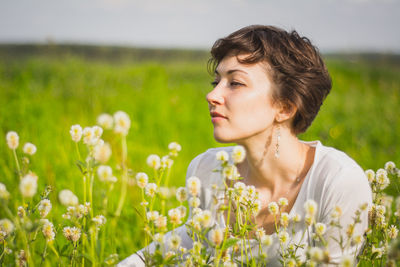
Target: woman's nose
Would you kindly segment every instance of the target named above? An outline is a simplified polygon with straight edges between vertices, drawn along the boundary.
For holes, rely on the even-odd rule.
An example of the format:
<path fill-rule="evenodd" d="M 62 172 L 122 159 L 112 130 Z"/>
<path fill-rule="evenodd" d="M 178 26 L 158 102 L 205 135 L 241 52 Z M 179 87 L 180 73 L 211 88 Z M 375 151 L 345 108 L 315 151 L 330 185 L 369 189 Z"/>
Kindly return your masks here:
<path fill-rule="evenodd" d="M 222 88 L 218 85 L 214 87 L 214 89 L 207 94 L 206 97 L 207 102 L 211 105 L 223 104 L 224 100 L 224 98 L 221 91 Z"/>

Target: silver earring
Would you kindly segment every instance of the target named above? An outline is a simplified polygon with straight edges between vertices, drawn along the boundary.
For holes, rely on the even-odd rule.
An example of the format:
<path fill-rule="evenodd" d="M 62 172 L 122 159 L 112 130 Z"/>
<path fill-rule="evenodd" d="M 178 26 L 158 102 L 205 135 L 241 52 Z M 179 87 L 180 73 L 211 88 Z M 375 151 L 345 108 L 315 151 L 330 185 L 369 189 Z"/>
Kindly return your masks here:
<path fill-rule="evenodd" d="M 275 158 L 279 158 L 280 155 L 279 146 L 281 136 L 280 133 L 280 126 L 278 126 L 277 131 L 277 138 L 276 145 L 275 154 Z"/>

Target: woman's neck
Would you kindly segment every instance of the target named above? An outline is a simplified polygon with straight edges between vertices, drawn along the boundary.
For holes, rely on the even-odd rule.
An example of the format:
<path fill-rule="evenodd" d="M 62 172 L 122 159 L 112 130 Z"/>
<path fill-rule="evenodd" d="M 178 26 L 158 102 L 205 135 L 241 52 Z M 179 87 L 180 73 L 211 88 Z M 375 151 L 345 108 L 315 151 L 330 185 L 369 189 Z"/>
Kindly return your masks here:
<path fill-rule="evenodd" d="M 313 162 L 315 149 L 299 141 L 296 136 L 292 134 L 287 130 L 281 129 L 279 142 L 276 132 L 272 134 L 268 133 L 261 134 L 248 139 L 241 144 L 246 148 L 246 160 L 238 166 L 240 173 L 244 178 L 244 182 L 248 184 L 252 184 L 265 193 L 269 194 L 272 199 L 276 196 L 281 196 L 290 189 L 295 184 L 306 175 Z M 279 157 L 276 156 L 277 149 L 279 150 Z M 280 144 L 277 147 L 277 141 Z"/>

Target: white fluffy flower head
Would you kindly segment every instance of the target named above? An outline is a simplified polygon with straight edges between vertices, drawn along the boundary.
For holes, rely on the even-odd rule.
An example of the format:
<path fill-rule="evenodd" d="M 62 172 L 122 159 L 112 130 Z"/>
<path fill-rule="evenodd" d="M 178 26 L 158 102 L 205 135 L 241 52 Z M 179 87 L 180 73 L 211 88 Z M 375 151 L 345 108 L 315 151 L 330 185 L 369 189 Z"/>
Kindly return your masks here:
<path fill-rule="evenodd" d="M 78 205 L 78 200 L 77 196 L 75 196 L 73 192 L 67 189 L 66 189 L 59 191 L 59 199 L 62 205 L 67 206 L 74 206 Z"/>
<path fill-rule="evenodd" d="M 36 153 L 37 149 L 35 145 L 31 143 L 28 142 L 24 144 L 23 151 L 24 153 L 30 155 L 34 155 Z"/>
<path fill-rule="evenodd" d="M 37 182 L 38 178 L 34 173 L 30 173 L 26 175 L 21 179 L 19 187 L 20 191 L 23 196 L 24 197 L 28 198 L 32 197 L 36 194 L 37 190 Z"/>
<path fill-rule="evenodd" d="M 113 118 L 110 114 L 102 113 L 104 114 L 100 114 L 97 119 L 97 123 L 104 129 L 108 130 L 112 129 L 113 125 Z"/>
<path fill-rule="evenodd" d="M 222 150 L 220 152 L 219 150 L 216 154 L 216 159 L 219 161 L 223 162 L 227 162 L 229 159 L 229 155 L 226 151 Z"/>
<path fill-rule="evenodd" d="M 52 205 L 49 199 L 44 199 L 40 201 L 38 208 L 40 215 L 42 218 L 46 217 L 51 210 L 52 206 Z"/>
<path fill-rule="evenodd" d="M 149 167 L 153 168 L 154 169 L 159 169 L 161 165 L 161 160 L 159 156 L 154 154 L 152 154 L 148 156 L 146 161 Z"/>
<path fill-rule="evenodd" d="M 233 147 L 232 158 L 235 164 L 243 162 L 246 156 L 246 152 L 243 146 L 238 145 L 238 146 Z"/>
<path fill-rule="evenodd" d="M 14 150 L 18 147 L 19 143 L 19 137 L 17 133 L 13 131 L 11 131 L 6 134 L 7 146 L 8 144 L 9 148 Z"/>
<path fill-rule="evenodd" d="M 122 111 L 117 111 L 114 115 L 114 132 L 125 136 L 127 135 L 131 125 L 131 122 L 129 117 L 128 114 Z"/>
<path fill-rule="evenodd" d="M 76 124 L 77 125 L 72 125 L 70 130 L 70 134 L 73 141 L 75 142 L 79 142 L 81 140 L 82 134 L 82 127 L 80 125 Z"/>
<path fill-rule="evenodd" d="M 199 178 L 195 176 L 191 176 L 187 181 L 187 188 L 189 192 L 192 196 L 198 196 L 200 193 L 201 183 Z"/>
<path fill-rule="evenodd" d="M 145 188 L 148 182 L 148 178 L 147 174 L 143 172 L 140 172 L 136 174 L 136 181 L 138 186 L 143 189 L 144 188 Z"/>

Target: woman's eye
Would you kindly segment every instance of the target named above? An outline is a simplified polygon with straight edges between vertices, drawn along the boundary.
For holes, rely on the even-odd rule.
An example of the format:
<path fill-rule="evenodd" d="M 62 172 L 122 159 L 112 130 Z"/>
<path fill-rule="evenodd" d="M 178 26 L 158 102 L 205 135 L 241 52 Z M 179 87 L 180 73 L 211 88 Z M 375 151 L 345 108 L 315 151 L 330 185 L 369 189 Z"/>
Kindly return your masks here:
<path fill-rule="evenodd" d="M 214 87 L 216 87 L 218 85 L 218 81 L 214 81 L 210 83 L 212 84 L 211 85 Z"/>
<path fill-rule="evenodd" d="M 235 87 L 239 86 L 243 86 L 245 84 L 241 84 L 243 83 L 233 81 L 233 82 L 230 83 L 230 85 Z"/>

